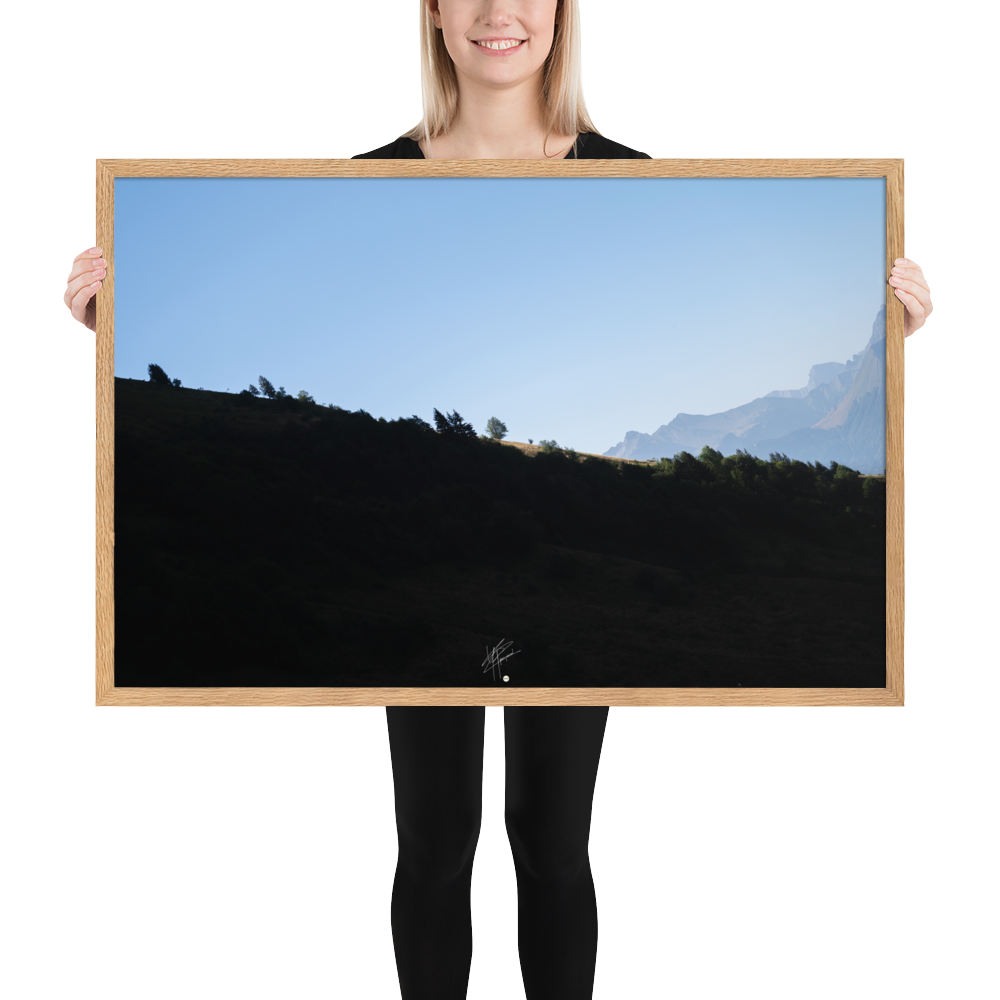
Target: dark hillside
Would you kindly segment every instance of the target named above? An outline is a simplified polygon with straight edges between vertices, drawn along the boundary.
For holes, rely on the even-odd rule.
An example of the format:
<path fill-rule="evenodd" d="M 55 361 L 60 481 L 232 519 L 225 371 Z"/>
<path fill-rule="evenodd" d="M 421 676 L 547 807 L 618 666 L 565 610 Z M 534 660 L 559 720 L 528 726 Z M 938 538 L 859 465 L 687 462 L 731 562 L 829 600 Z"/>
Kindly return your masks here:
<path fill-rule="evenodd" d="M 387 421 L 290 399 L 269 400 L 116 379 L 116 685 L 186 685 L 475 686 L 500 683 L 481 669 L 486 650 L 507 638 L 519 652 L 503 666 L 513 686 L 885 686 L 884 481 L 859 478 L 853 470 L 708 452 L 644 467 L 554 450 L 530 455 L 498 443 L 434 433 L 406 420 Z"/>

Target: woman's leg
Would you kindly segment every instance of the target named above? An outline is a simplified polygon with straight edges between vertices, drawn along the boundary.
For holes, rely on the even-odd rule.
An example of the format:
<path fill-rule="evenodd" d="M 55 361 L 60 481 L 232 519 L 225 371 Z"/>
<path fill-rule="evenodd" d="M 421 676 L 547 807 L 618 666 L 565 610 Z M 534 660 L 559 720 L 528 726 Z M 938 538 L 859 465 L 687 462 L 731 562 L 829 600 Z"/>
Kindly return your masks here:
<path fill-rule="evenodd" d="M 514 859 L 518 891 L 518 945 L 526 1000 L 592 1000 L 597 944 L 597 908 L 588 850 L 592 803 L 608 708 L 565 706 L 505 707 L 506 825 Z"/>
<path fill-rule="evenodd" d="M 470 895 L 473 860 L 481 823 L 483 754 L 485 711 L 483 707 L 387 706 L 399 851 L 391 904 L 391 925 L 402 1000 L 464 1000 L 467 994 L 472 951 L 472 936 Z"/>

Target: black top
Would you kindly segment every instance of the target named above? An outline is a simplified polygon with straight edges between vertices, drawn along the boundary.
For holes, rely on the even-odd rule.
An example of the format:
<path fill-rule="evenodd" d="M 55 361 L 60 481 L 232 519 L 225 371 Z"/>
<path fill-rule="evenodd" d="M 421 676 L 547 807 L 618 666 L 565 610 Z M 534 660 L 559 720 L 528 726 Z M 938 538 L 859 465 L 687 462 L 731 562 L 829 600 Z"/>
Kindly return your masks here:
<path fill-rule="evenodd" d="M 648 155 L 608 139 L 595 133 L 580 133 L 576 142 L 565 158 L 570 159 L 581 158 L 612 159 L 652 158 Z M 401 136 L 391 143 L 372 151 L 357 155 L 351 158 L 393 159 L 397 158 L 420 159 L 425 158 L 417 142 L 413 139 Z"/>

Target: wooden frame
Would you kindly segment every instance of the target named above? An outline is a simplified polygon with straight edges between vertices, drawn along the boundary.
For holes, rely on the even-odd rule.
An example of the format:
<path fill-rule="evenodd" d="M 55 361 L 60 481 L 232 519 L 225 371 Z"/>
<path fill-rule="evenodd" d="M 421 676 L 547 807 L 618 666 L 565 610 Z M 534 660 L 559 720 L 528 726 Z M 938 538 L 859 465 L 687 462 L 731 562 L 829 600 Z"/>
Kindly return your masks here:
<path fill-rule="evenodd" d="M 114 180 L 126 177 L 755 177 L 778 178 L 859 177 L 886 179 L 886 276 L 897 258 L 903 256 L 903 161 L 899 159 L 784 160 L 513 160 L 491 161 L 403 160 L 97 160 L 97 242 L 109 263 L 104 285 L 97 294 L 96 705 L 550 705 L 903 705 L 904 548 L 903 409 L 904 394 L 903 305 L 891 294 L 886 301 L 886 467 L 887 479 L 886 584 L 886 688 L 273 688 L 127 688 L 114 686 L 114 302 L 115 291 Z"/>

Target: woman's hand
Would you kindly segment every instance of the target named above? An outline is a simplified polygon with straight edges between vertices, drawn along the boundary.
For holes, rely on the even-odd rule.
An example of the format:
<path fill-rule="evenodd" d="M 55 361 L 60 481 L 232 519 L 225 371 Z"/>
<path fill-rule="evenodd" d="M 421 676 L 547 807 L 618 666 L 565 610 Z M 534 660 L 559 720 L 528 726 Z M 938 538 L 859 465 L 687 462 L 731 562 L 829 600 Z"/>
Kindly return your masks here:
<path fill-rule="evenodd" d="M 905 306 L 904 323 L 904 337 L 908 337 L 923 325 L 933 309 L 928 286 L 920 267 L 909 259 L 897 257 L 888 280 L 898 298 Z"/>
<path fill-rule="evenodd" d="M 96 331 L 96 301 L 94 297 L 106 274 L 107 261 L 100 257 L 101 248 L 96 247 L 81 253 L 75 258 L 68 278 L 64 301 L 75 319 L 84 324 L 92 331 Z"/>

